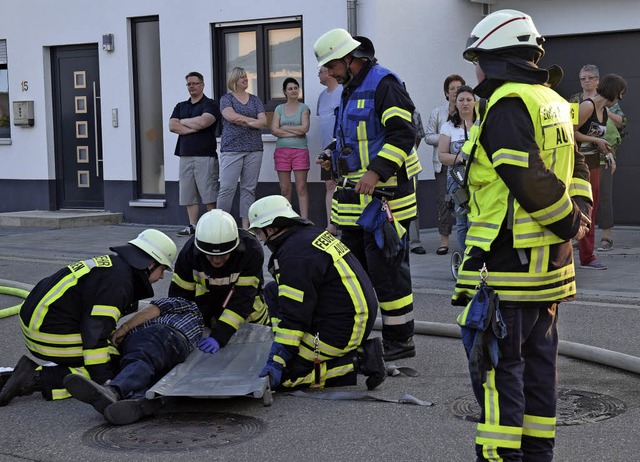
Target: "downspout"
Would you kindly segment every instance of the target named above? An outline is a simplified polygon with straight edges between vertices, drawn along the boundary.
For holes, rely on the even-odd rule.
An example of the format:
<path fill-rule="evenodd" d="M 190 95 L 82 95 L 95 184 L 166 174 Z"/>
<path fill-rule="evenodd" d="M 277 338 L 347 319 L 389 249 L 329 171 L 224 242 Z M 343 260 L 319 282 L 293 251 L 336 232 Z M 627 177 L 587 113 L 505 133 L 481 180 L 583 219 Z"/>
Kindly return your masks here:
<path fill-rule="evenodd" d="M 348 32 L 352 35 L 358 35 L 357 18 L 357 0 L 347 0 L 347 28 Z"/>

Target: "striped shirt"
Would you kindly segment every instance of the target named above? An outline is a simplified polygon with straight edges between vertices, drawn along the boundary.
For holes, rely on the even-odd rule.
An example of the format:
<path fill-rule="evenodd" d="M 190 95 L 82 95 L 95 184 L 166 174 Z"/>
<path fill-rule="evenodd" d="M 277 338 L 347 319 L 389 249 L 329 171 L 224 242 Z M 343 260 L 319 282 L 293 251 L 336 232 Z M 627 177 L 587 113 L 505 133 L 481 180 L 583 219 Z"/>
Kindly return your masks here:
<path fill-rule="evenodd" d="M 177 297 L 165 297 L 151 301 L 152 304 L 158 307 L 160 311 L 160 316 L 147 321 L 139 326 L 134 327 L 131 331 L 132 332 L 154 325 L 160 324 L 169 326 L 179 331 L 187 338 L 191 351 L 197 347 L 198 342 L 201 338 L 204 330 L 204 322 L 200 311 L 197 305 L 193 302 Z"/>

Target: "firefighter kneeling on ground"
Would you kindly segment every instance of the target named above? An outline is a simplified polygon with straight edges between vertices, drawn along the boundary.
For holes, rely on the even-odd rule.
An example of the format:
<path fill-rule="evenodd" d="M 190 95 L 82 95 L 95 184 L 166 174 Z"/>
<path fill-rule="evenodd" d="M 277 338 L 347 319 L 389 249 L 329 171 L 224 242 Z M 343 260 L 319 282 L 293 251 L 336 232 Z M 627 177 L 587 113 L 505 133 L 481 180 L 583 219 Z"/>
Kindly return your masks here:
<path fill-rule="evenodd" d="M 314 226 L 312 222 L 300 217 L 283 196 L 274 195 L 257 200 L 249 209 L 250 228 L 272 252 L 268 267 L 275 280 L 265 287 L 265 295 L 275 334 L 270 356 L 260 376 L 269 376 L 272 388 L 324 387 L 356 385 L 358 372 L 365 375 L 367 388 L 371 391 L 384 381 L 386 374 L 381 341 L 377 338 L 367 339 L 373 327 L 378 307 L 378 301 L 370 279 L 356 258 L 345 245 L 328 232 Z"/>
<path fill-rule="evenodd" d="M 264 253 L 256 237 L 247 231 L 238 229 L 235 219 L 229 214 L 219 209 L 215 209 L 206 213 L 199 219 L 194 236 L 187 241 L 179 254 L 175 264 L 175 270 L 168 293 L 169 297 L 179 297 L 195 302 L 201 310 L 206 326 L 211 328 L 210 335 L 199 342 L 198 346 L 201 351 L 213 354 L 226 345 L 243 322 L 262 324 L 268 324 L 268 312 L 262 295 Z"/>
<path fill-rule="evenodd" d="M 6 406 L 15 396 L 27 396 L 39 390 L 46 400 L 56 400 L 71 397 L 62 382 L 68 374 L 81 374 L 97 383 L 102 384 L 113 378 L 117 370 L 118 352 L 109 339 L 120 317 L 136 311 L 138 307 L 138 301 L 154 295 L 152 284 L 163 278 L 165 269 L 170 269 L 177 250 L 173 241 L 163 233 L 154 229 L 147 229 L 125 245 L 109 248 L 118 255 L 105 255 L 71 264 L 39 282 L 27 297 L 20 310 L 20 323 L 27 347 L 34 356 L 42 360 L 54 362 L 56 366 L 42 367 L 26 356 L 22 356 L 0 394 L 0 406 Z"/>

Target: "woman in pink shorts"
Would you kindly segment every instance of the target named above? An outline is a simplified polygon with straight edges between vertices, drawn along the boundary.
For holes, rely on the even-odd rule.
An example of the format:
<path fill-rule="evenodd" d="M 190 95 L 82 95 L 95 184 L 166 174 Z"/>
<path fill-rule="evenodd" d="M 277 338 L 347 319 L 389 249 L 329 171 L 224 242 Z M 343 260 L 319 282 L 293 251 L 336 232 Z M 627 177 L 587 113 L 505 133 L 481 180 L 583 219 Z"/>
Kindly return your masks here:
<path fill-rule="evenodd" d="M 303 218 L 308 218 L 309 198 L 308 200 L 307 178 L 310 162 L 306 134 L 309 130 L 310 118 L 310 110 L 307 105 L 298 101 L 300 91 L 298 81 L 290 77 L 284 80 L 283 89 L 287 102 L 276 107 L 273 116 L 271 127 L 272 134 L 277 137 L 276 148 L 274 154 L 275 169 L 278 173 L 281 194 L 291 202 L 292 189 L 291 178 L 291 172 L 293 170 L 300 213 Z"/>

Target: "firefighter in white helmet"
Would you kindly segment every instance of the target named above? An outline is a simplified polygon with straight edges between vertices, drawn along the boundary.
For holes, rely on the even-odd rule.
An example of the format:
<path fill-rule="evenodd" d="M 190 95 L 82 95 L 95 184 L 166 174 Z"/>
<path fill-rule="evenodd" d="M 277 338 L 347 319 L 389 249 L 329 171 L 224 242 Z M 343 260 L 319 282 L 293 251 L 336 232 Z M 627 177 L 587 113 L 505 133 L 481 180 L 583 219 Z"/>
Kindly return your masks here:
<path fill-rule="evenodd" d="M 528 15 L 514 10 L 501 10 L 491 14 L 478 23 L 471 33 L 463 57 L 475 64 L 478 83 L 473 92 L 486 100 L 486 111 L 477 122 L 462 150 L 471 159 L 467 164 L 470 213 L 465 256 L 458 273 L 453 304 L 467 307 L 458 321 L 464 327 L 470 312 L 480 305 L 472 300 L 479 284 L 479 270 L 485 266 L 486 283 L 497 293 L 506 331 L 492 338 L 491 327 L 464 344 L 469 357 L 472 385 L 482 410 L 475 439 L 477 460 L 552 461 L 556 423 L 557 367 L 558 342 L 557 313 L 559 302 L 574 299 L 576 294 L 575 275 L 571 239 L 581 239 L 588 229 L 591 204 L 591 192 L 583 157 L 574 152 L 574 135 L 570 104 L 549 87 L 549 72 L 536 65 L 544 53 L 543 38 Z"/>
<path fill-rule="evenodd" d="M 342 232 L 341 240 L 349 247 L 370 276 L 379 300 L 382 313 L 382 333 L 386 360 L 392 360 L 415 356 L 413 308 L 413 299 L 409 261 L 409 253 L 405 230 L 416 217 L 417 208 L 413 178 L 421 169 L 414 147 L 416 132 L 411 118 L 415 108 L 400 78 L 376 62 L 374 44 L 365 37 L 352 37 L 345 29 L 334 29 L 325 33 L 315 42 L 314 49 L 319 65 L 327 67 L 328 71 L 344 88 L 336 120 L 336 142 L 325 151 L 332 160 L 317 160 L 325 169 L 332 169 L 336 175 L 356 182 L 355 188 L 343 188 L 339 183 L 333 198 L 331 221 L 339 226 Z M 374 234 L 358 222 L 367 206 L 371 203 L 374 188 L 380 188 L 394 194 L 388 205 L 396 224 L 402 247 L 399 258 L 388 258 L 376 242 Z"/>
<path fill-rule="evenodd" d="M 213 354 L 226 345 L 243 321 L 266 325 L 269 320 L 266 306 L 262 294 L 264 281 L 263 276 L 264 253 L 260 244 L 254 235 L 243 229 L 238 229 L 235 219 L 228 213 L 218 208 L 206 213 L 199 219 L 194 236 L 187 241 L 178 255 L 173 276 L 169 290 L 169 297 L 179 297 L 196 302 L 202 312 L 206 326 L 211 328 L 210 335 L 199 342 L 199 348 L 204 352 Z"/>
<path fill-rule="evenodd" d="M 275 279 L 265 287 L 265 296 L 274 328 L 275 337 L 269 358 L 261 374 L 269 377 L 272 388 L 326 387 L 356 385 L 357 373 L 365 374 L 367 389 L 375 389 L 385 378 L 386 374 L 380 338 L 368 339 L 376 316 L 378 303 L 370 279 L 358 261 L 345 245 L 328 232 L 317 227 L 297 214 L 284 196 L 275 195 L 265 197 L 255 202 L 249 209 L 250 228 L 272 252 L 268 267 Z"/>
<path fill-rule="evenodd" d="M 63 384 L 64 377 L 71 373 L 82 374 L 101 384 L 114 377 L 116 370 L 111 358 L 119 353 L 109 340 L 120 317 L 137 310 L 139 300 L 154 296 L 152 284 L 163 278 L 164 271 L 171 268 L 177 250 L 173 241 L 163 233 L 154 229 L 147 229 L 125 245 L 109 248 L 117 255 L 104 255 L 71 264 L 39 282 L 29 294 L 20 310 L 20 323 L 27 347 L 34 357 L 47 362 L 54 362 L 56 366 L 41 367 L 26 356 L 22 356 L 0 394 L 0 406 L 6 406 L 15 396 L 25 396 L 39 390 L 46 400 L 64 399 L 70 396 Z"/>

